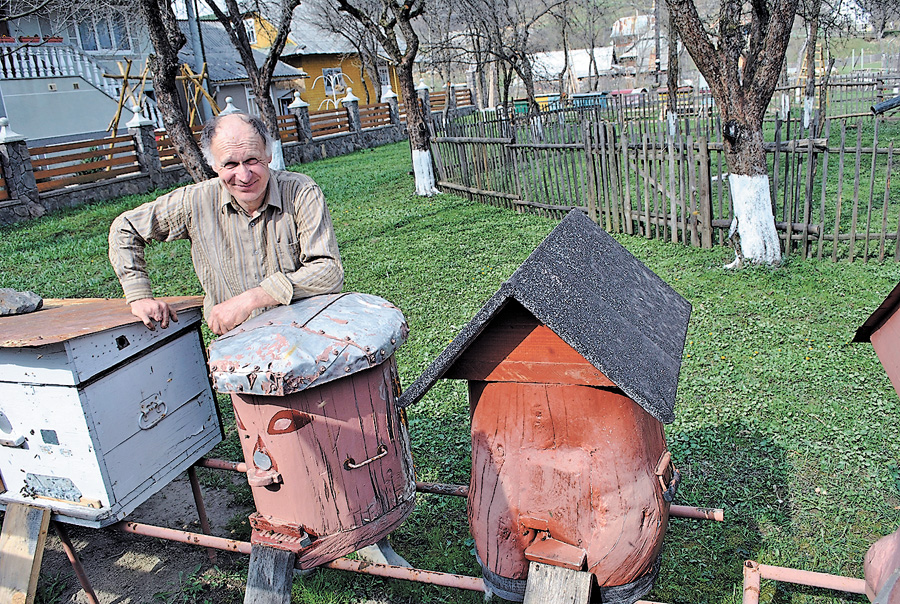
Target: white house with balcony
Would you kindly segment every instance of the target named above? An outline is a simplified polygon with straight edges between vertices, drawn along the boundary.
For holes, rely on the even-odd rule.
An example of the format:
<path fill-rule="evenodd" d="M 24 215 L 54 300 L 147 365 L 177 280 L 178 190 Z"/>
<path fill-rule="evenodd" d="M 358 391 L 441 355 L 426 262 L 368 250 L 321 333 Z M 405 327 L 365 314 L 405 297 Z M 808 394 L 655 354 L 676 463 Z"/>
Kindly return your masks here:
<path fill-rule="evenodd" d="M 12 128 L 30 140 L 57 141 L 105 132 L 116 112 L 122 79 L 106 78 L 105 74 L 119 74 L 117 62 L 133 61 L 132 76 L 138 76 L 152 47 L 135 14 L 125 8 L 98 7 L 88 12 L 63 16 L 58 13 L 30 16 L 9 21 L 0 21 L 0 114 L 9 118 Z M 134 115 L 126 109 L 120 117 L 120 128 Z M 152 89 L 149 76 L 145 88 Z"/>

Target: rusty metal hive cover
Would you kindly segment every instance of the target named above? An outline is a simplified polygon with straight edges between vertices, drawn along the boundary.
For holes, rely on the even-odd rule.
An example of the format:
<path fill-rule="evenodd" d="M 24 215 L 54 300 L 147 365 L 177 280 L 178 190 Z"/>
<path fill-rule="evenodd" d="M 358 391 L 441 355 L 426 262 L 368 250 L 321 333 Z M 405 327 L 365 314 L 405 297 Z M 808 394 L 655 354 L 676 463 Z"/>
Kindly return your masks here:
<path fill-rule="evenodd" d="M 282 396 L 307 389 L 382 364 L 407 338 L 408 328 L 401 310 L 380 297 L 358 293 L 344 293 L 311 297 L 267 311 L 225 334 L 210 345 L 209 360 L 214 385 L 218 392 Z"/>
<path fill-rule="evenodd" d="M 653 416 L 664 423 L 672 423 L 681 360 L 691 309 L 687 301 L 579 210 L 572 210 L 489 300 L 444 351 L 400 397 L 398 405 L 405 407 L 419 400 L 451 367 L 511 299 L 519 303 Z"/>

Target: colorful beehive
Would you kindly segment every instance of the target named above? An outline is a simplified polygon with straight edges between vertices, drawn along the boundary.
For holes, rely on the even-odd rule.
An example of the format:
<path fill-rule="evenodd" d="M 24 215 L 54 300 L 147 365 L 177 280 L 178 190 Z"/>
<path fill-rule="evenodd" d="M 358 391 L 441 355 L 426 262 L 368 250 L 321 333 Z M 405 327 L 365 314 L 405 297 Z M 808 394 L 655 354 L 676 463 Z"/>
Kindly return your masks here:
<path fill-rule="evenodd" d="M 252 542 L 296 552 L 299 568 L 312 568 L 377 541 L 399 525 L 414 508 L 415 484 L 406 417 L 394 404 L 400 386 L 393 353 L 404 341 L 409 332 L 401 311 L 386 301 L 371 295 L 348 293 L 313 297 L 265 312 L 215 341 L 210 348 L 210 365 L 216 390 L 232 394 L 236 420 L 257 512 L 251 515 Z"/>
<path fill-rule="evenodd" d="M 563 220 L 400 399 L 401 407 L 414 403 L 441 377 L 467 379 L 472 423 L 472 474 L 468 504 L 469 523 L 486 582 L 494 592 L 508 599 L 522 600 L 530 560 L 593 573 L 604 601 L 633 601 L 649 591 L 655 578 L 671 499 L 679 480 L 664 442 L 663 423 L 671 422 L 690 305 L 581 212 L 573 211 Z"/>
<path fill-rule="evenodd" d="M 25 503 L 51 508 L 60 520 L 98 528 L 119 521 L 206 453 L 223 438 L 207 370 L 201 332 L 201 297 L 165 299 L 177 310 L 179 319 L 166 329 L 148 330 L 121 299 L 46 300 L 43 309 L 35 313 L 0 318 L 0 470 L 4 486 L 0 504 Z"/>
<path fill-rule="evenodd" d="M 876 310 L 857 331 L 853 342 L 871 342 L 896 391 L 900 396 L 900 312 L 900 284 L 898 284 Z M 892 604 L 900 604 L 900 528 L 898 531 L 879 540 L 868 550 L 864 565 L 866 584 L 866 592 L 870 600 Z"/>

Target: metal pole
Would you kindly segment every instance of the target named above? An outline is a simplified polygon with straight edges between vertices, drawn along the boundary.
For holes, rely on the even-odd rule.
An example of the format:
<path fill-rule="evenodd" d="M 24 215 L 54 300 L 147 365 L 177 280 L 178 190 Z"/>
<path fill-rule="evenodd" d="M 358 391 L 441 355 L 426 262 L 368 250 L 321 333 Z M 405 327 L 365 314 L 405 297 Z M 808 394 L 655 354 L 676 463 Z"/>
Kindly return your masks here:
<path fill-rule="evenodd" d="M 388 565 L 374 564 L 359 560 L 352 560 L 345 558 L 339 558 L 322 566 L 333 569 L 398 579 L 481 592 L 485 590 L 483 579 L 455 574 Z M 111 527 L 124 532 L 164 539 L 194 545 L 231 551 L 249 555 L 251 551 L 251 543 L 150 525 L 122 521 Z"/>
<path fill-rule="evenodd" d="M 760 593 L 760 575 L 758 562 L 750 561 L 745 561 L 743 568 L 744 581 L 743 586 L 743 604 L 758 604 Z"/>
<path fill-rule="evenodd" d="M 195 505 L 197 509 L 202 532 L 206 535 L 210 535 L 211 532 L 199 482 L 196 474 L 196 470 L 194 466 L 188 467 L 188 473 Z M 207 553 L 211 564 L 217 564 L 217 554 L 214 548 L 208 548 Z"/>
<path fill-rule="evenodd" d="M 855 594 L 865 594 L 865 581 L 861 579 L 795 569 L 760 564 L 758 567 L 762 578 L 793 583 L 803 585 L 842 591 Z"/>
<path fill-rule="evenodd" d="M 72 566 L 78 580 L 87 597 L 89 604 L 99 604 L 99 601 L 93 589 L 65 528 L 63 524 L 57 521 L 52 521 L 55 530 L 61 541 L 64 551 Z"/>

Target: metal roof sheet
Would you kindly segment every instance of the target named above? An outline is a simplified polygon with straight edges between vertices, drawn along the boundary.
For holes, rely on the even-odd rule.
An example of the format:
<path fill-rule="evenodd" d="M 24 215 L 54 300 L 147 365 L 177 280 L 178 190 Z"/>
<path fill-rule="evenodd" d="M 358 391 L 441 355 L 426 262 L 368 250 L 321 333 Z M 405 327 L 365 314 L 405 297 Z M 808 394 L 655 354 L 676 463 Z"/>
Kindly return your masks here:
<path fill-rule="evenodd" d="M 209 348 L 209 362 L 215 387 L 219 392 L 282 396 L 307 389 L 375 366 L 387 360 L 406 339 L 408 328 L 401 311 L 385 300 L 376 296 L 357 293 L 345 293 L 315 296 L 269 310 L 248 321 L 214 341 Z"/>

